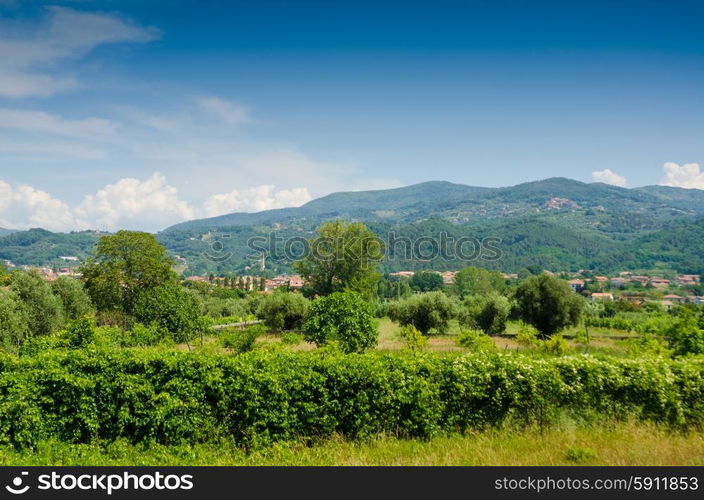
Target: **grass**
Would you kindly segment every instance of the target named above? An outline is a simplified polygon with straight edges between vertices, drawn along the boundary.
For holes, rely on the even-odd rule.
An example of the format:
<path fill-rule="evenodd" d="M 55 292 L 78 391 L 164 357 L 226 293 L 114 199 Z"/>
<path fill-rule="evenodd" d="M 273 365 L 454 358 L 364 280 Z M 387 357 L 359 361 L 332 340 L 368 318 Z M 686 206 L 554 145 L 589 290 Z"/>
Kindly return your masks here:
<path fill-rule="evenodd" d="M 631 422 L 582 427 L 566 424 L 545 430 L 490 430 L 427 440 L 408 440 L 385 437 L 360 442 L 332 439 L 310 446 L 298 443 L 280 443 L 249 454 L 227 442 L 189 446 L 167 447 L 155 445 L 147 447 L 121 441 L 100 445 L 71 445 L 55 442 L 45 442 L 34 451 L 16 451 L 8 447 L 0 448 L 0 466 L 67 465 L 156 465 L 165 466 L 169 465 L 320 466 L 383 466 L 444 466 L 467 465 L 479 466 L 500 465 L 651 465 L 655 466 L 704 465 L 704 432 L 675 433 L 652 424 Z"/>

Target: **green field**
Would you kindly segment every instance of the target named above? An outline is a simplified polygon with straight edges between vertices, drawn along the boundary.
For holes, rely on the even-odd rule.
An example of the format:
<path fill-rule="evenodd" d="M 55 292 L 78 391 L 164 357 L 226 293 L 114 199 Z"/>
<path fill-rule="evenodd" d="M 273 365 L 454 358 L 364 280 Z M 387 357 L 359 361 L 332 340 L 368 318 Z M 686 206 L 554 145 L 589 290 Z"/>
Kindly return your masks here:
<path fill-rule="evenodd" d="M 34 451 L 16 451 L 11 448 L 0 448 L 0 465 L 13 466 L 63 465 L 202 466 L 208 465 L 223 466 L 415 466 L 431 465 L 436 466 L 549 465 L 641 465 L 645 466 L 692 465 L 704 466 L 704 432 L 677 433 L 654 425 L 630 422 L 595 426 L 579 427 L 567 424 L 544 430 L 495 430 L 422 440 L 382 437 L 371 440 L 355 441 L 334 438 L 309 446 L 298 443 L 279 443 L 267 448 L 248 453 L 236 445 L 226 442 L 188 446 L 136 446 L 123 441 L 90 445 L 70 445 L 58 442 L 44 442 Z"/>

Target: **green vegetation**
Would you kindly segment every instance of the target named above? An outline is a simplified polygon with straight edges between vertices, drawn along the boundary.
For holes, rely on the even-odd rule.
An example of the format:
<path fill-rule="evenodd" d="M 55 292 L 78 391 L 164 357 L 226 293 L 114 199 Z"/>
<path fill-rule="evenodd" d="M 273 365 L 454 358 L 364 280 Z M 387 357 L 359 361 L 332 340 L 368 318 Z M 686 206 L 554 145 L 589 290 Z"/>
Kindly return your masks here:
<path fill-rule="evenodd" d="M 371 305 L 358 293 L 350 291 L 345 292 L 336 292 L 313 302 L 304 326 L 305 338 L 319 346 L 325 345 L 332 340 L 338 341 L 343 353 L 362 352 L 376 345 L 378 334 Z"/>
<path fill-rule="evenodd" d="M 536 328 L 543 339 L 561 331 L 568 326 L 575 325 L 580 321 L 585 302 L 577 295 L 573 293 L 566 282 L 544 274 L 531 277 L 521 283 L 516 290 L 514 296 L 519 317 Z"/>
<path fill-rule="evenodd" d="M 299 330 L 302 326 L 307 314 L 309 306 L 309 302 L 306 298 L 299 294 L 284 291 L 271 294 L 263 298 L 259 303 L 257 311 L 257 316 L 262 319 L 267 327 L 274 331 L 282 331 Z"/>
<path fill-rule="evenodd" d="M 403 325 L 411 325 L 418 329 L 422 334 L 426 335 L 433 331 L 439 333 L 446 333 L 449 327 L 450 320 L 456 316 L 456 304 L 452 299 L 442 292 L 437 291 L 418 295 L 391 304 L 388 310 L 389 317 Z"/>
<path fill-rule="evenodd" d="M 464 309 L 460 316 L 462 323 L 472 328 L 480 329 L 487 334 L 500 334 L 505 332 L 506 328 L 506 324 L 511 311 L 511 304 L 507 298 L 495 292 L 490 292 L 484 295 L 475 295 L 467 297 L 464 301 Z"/>
<path fill-rule="evenodd" d="M 322 224 L 318 229 L 318 235 L 309 241 L 310 252 L 295 264 L 295 268 L 307 282 L 307 289 L 311 295 L 328 295 L 334 292 L 345 290 L 352 290 L 368 297 L 372 296 L 380 276 L 375 269 L 383 257 L 383 243 L 362 223 L 349 223 L 339 220 Z"/>

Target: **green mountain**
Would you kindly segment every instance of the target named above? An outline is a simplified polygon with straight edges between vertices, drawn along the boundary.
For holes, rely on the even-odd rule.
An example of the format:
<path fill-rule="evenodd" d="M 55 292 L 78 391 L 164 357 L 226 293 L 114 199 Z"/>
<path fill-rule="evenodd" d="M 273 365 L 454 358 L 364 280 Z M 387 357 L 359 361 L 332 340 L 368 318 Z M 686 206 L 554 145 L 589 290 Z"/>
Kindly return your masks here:
<path fill-rule="evenodd" d="M 471 264 L 514 272 L 531 265 L 555 271 L 589 269 L 609 272 L 627 269 L 666 269 L 692 273 L 704 273 L 704 258 L 699 255 L 704 239 L 704 191 L 657 186 L 629 189 L 598 183 L 585 183 L 563 178 L 553 178 L 504 188 L 483 188 L 436 181 L 396 189 L 334 193 L 298 207 L 251 213 L 239 213 L 181 223 L 160 232 L 157 237 L 179 261 L 186 274 L 258 272 L 262 248 L 266 252 L 266 269 L 270 272 L 287 272 L 300 249 L 302 240 L 310 237 L 322 221 L 338 218 L 365 222 L 379 237 L 393 245 L 384 264 L 386 271 L 430 268 L 440 270 L 457 269 Z M 61 255 L 86 256 L 99 234 L 91 232 L 58 234 L 37 229 L 0 236 L 0 259 L 9 259 L 18 264 L 58 264 Z M 462 252 L 456 252 L 458 242 L 463 242 Z"/>

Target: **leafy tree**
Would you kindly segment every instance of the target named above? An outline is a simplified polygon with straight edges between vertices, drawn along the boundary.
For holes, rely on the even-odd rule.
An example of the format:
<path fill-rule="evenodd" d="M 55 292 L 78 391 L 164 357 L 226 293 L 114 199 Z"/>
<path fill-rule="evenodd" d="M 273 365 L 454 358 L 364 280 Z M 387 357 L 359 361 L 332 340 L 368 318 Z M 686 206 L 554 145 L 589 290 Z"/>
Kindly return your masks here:
<path fill-rule="evenodd" d="M 5 349 L 17 349 L 30 334 L 29 321 L 29 316 L 27 308 L 18 297 L 16 293 L 8 290 L 0 289 L 0 342 Z"/>
<path fill-rule="evenodd" d="M 383 244 L 363 223 L 351 223 L 338 220 L 322 224 L 318 230 L 318 235 L 309 241 L 309 250 L 303 259 L 294 263 L 294 267 L 305 280 L 310 294 L 324 296 L 341 290 L 352 290 L 368 297 L 372 296 L 380 276 L 377 272 L 378 263 L 383 259 Z"/>
<path fill-rule="evenodd" d="M 443 288 L 444 284 L 443 278 L 439 273 L 430 271 L 422 271 L 414 273 L 414 274 L 410 281 L 410 285 L 413 290 L 424 292 L 428 292 L 440 290 Z"/>
<path fill-rule="evenodd" d="M 455 276 L 454 291 L 462 298 L 471 295 L 476 295 L 487 294 L 491 292 L 500 292 L 504 290 L 505 286 L 505 281 L 499 271 L 492 271 L 471 266 L 460 270 Z"/>
<path fill-rule="evenodd" d="M 286 331 L 300 329 L 304 321 L 309 305 L 309 300 L 297 293 L 283 291 L 270 294 L 262 299 L 257 310 L 257 317 L 262 319 L 267 327 L 275 331 Z"/>
<path fill-rule="evenodd" d="M 377 293 L 379 297 L 389 299 L 400 299 L 409 297 L 412 293 L 410 285 L 410 279 L 404 277 L 401 278 L 385 276 L 378 282 Z"/>
<path fill-rule="evenodd" d="M 433 329 L 439 333 L 445 333 L 449 328 L 449 321 L 456 316 L 455 301 L 443 293 L 438 291 L 416 295 L 404 300 L 392 303 L 389 307 L 389 317 L 403 325 L 412 325 L 426 336 Z"/>
<path fill-rule="evenodd" d="M 363 296 L 356 292 L 350 291 L 336 292 L 312 302 L 304 328 L 306 340 L 313 342 L 320 346 L 332 340 L 338 340 L 342 349 L 345 353 L 361 352 L 376 345 L 378 340 L 378 332 L 373 313 L 373 307 Z"/>
<path fill-rule="evenodd" d="M 506 329 L 506 325 L 510 312 L 510 304 L 507 298 L 494 292 L 487 295 L 475 295 L 467 297 L 463 304 L 463 310 L 460 315 L 460 319 L 462 323 L 472 328 L 480 329 L 485 333 L 490 335 L 503 333 Z"/>
<path fill-rule="evenodd" d="M 84 317 L 70 322 L 65 327 L 62 335 L 66 340 L 70 348 L 84 348 L 96 341 L 95 323 L 93 319 L 88 317 Z"/>
<path fill-rule="evenodd" d="M 92 304 L 90 298 L 87 294 L 81 281 L 66 276 L 62 276 L 51 283 L 51 288 L 54 295 L 59 298 L 62 304 L 66 319 L 73 320 L 86 316 L 92 311 Z"/>
<path fill-rule="evenodd" d="M 13 273 L 10 288 L 25 306 L 28 314 L 30 335 L 47 335 L 58 329 L 63 322 L 63 314 L 61 302 L 52 292 L 50 285 L 35 271 L 27 272 L 18 271 Z"/>
<path fill-rule="evenodd" d="M 576 325 L 580 320 L 584 306 L 584 299 L 572 291 L 568 284 L 563 280 L 545 274 L 541 274 L 527 279 L 518 286 L 514 295 L 516 302 L 516 310 L 520 318 L 537 329 L 542 340 L 570 326 Z"/>
<path fill-rule="evenodd" d="M 186 342 L 202 332 L 205 327 L 200 315 L 200 305 L 196 297 L 191 293 L 177 284 L 167 284 L 143 291 L 139 294 L 134 305 L 134 315 L 137 320 L 147 325 L 155 325 L 169 332 L 174 340 L 178 342 Z"/>
<path fill-rule="evenodd" d="M 690 354 L 704 354 L 704 332 L 698 323 L 697 318 L 693 311 L 683 308 L 680 312 L 678 317 L 672 324 L 666 333 L 669 343 L 674 355 L 679 356 Z"/>
<path fill-rule="evenodd" d="M 151 234 L 131 231 L 120 231 L 115 234 L 102 237 L 97 243 L 94 253 L 84 264 L 81 270 L 87 292 L 99 310 L 121 310 L 131 314 L 139 294 L 161 286 L 177 283 L 177 275 L 172 269 L 173 263 L 167 254 L 166 250 Z"/>

